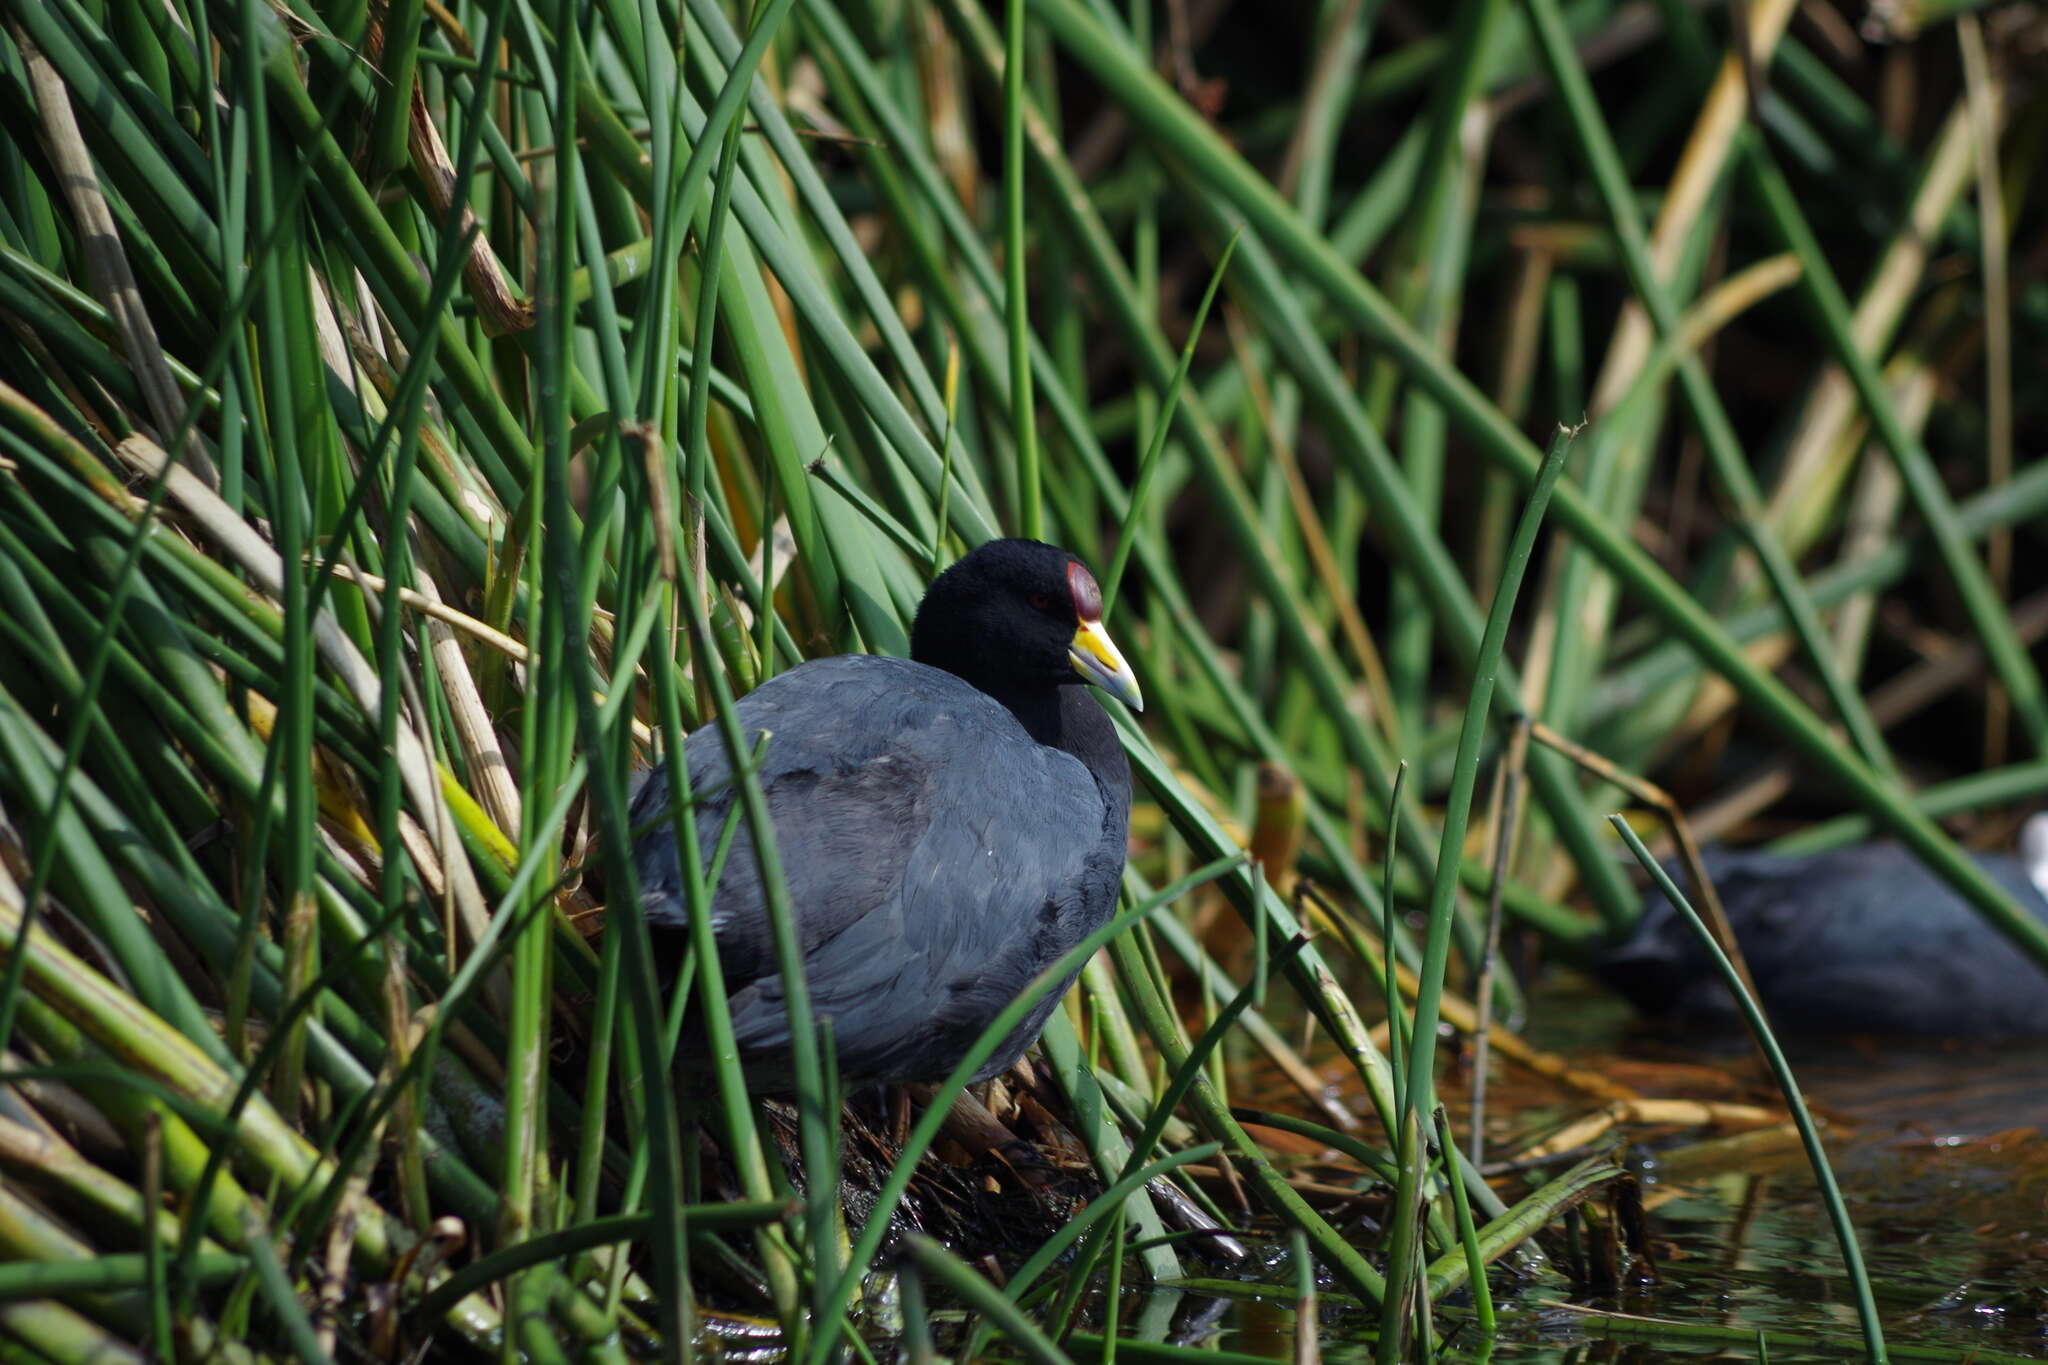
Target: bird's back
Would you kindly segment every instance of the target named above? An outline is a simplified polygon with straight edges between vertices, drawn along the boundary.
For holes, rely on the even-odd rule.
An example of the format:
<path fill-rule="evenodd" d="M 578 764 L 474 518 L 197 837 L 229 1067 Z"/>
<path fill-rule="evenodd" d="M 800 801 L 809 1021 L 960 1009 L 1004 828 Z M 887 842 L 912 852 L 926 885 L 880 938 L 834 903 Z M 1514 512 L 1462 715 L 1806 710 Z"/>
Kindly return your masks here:
<path fill-rule="evenodd" d="M 945 1073 L 983 1027 L 1045 964 L 1100 923 L 1113 908 L 1122 862 L 1129 779 L 1119 752 L 1110 794 L 1077 758 L 1033 740 L 1001 704 L 953 675 L 904 660 L 844 655 L 800 665 L 739 700 L 737 715 L 750 747 L 768 734 L 758 773 L 772 816 L 814 1013 L 833 1017 L 842 1077 L 852 1082 L 933 1078 Z M 754 850 L 722 738 L 707 726 L 685 743 L 698 844 L 707 867 L 730 815 L 736 828 L 712 902 L 712 918 L 742 1057 L 757 1089 L 786 1088 L 789 1063 L 785 997 Z M 666 819 L 667 780 L 659 774 L 637 792 L 632 811 L 643 902 L 653 926 L 677 943 L 687 926 L 681 860 Z M 1005 1065 L 1029 1045 L 1057 993 L 998 1050 L 991 1067 Z M 1100 708 L 1076 687 L 1071 703 Z"/>
<path fill-rule="evenodd" d="M 1990 1037 L 2048 1035 L 2048 979 L 1903 846 L 1881 841 L 1802 857 L 1710 847 L 1705 860 L 1775 1029 L 1790 1034 L 1886 1034 L 1898 1036 Z M 1734 1006 L 1689 929 L 1667 900 L 1652 891 L 1635 936 L 1602 963 L 1602 976 L 1648 1012 L 1734 1024 Z M 1977 863 L 2028 911 L 2048 923 L 2048 905 L 2011 854 L 1978 854 Z"/>

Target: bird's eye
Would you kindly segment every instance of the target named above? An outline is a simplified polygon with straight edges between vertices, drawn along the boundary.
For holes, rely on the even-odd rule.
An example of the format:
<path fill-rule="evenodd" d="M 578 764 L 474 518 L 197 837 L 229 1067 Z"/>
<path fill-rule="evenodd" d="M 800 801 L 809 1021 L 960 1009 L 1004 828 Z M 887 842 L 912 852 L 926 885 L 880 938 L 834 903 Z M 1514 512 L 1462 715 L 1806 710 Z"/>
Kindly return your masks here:
<path fill-rule="evenodd" d="M 1045 610 L 1051 608 L 1051 599 L 1049 595 L 1041 592 L 1034 592 L 1029 595 L 1028 602 L 1034 609 Z"/>

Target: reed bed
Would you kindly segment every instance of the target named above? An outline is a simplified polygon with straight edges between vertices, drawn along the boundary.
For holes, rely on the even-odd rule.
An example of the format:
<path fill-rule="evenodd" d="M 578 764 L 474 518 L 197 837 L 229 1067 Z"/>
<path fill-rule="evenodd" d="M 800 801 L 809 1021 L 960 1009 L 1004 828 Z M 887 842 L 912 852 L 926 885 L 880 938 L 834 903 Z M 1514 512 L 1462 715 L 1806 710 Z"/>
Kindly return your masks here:
<path fill-rule="evenodd" d="M 2048 936 L 1958 849 L 1957 815 L 1988 831 L 2048 789 L 2042 635 L 2043 404 L 2023 376 L 2043 337 L 2040 19 L 2034 8 L 1464 0 L 1452 7 L 1337 0 L 1276 13 L 1219 3 L 414 0 L 0 0 L 0 1196 L 0 1359 L 677 1359 L 759 1348 L 788 1359 L 1177 1359 L 1172 1294 L 1286 1302 L 1304 1362 L 1332 1308 L 1386 1361 L 1469 1357 L 1514 1328 L 1516 1295 L 1640 1271 L 1618 1130 L 1779 1124 L 1775 1109 L 1659 1103 L 1522 1043 L 1531 962 L 1583 962 L 1633 923 L 1638 897 L 1608 811 L 1688 807 L 1702 836 L 1803 829 L 1804 847 L 1888 834 L 2047 967 Z M 901 652 L 924 583 L 993 535 L 1042 535 L 1092 562 L 1153 709 L 1118 722 L 1142 791 L 1123 911 L 1071 958 L 1084 973 L 1025 1068 L 961 1099 L 1006 1026 L 899 1115 L 844 1105 L 826 1020 L 790 991 L 797 1088 L 786 1105 L 669 1067 L 684 1012 L 729 1030 L 707 911 L 720 873 L 682 839 L 695 936 L 682 962 L 656 961 L 639 904 L 625 811 L 635 773 L 706 725 L 731 747 L 772 916 L 792 916 L 732 699 L 808 656 Z M 984 1261 L 934 1212 L 962 1164 L 1040 1219 L 1031 1248 Z M 1595 1120 L 1547 1156 L 1484 1087 L 1516 1067 Z M 962 1145 L 969 1101 L 1049 1154 L 1058 1182 L 1033 1182 Z M 1874 1308 L 1856 1350 L 1887 1358 Z"/>

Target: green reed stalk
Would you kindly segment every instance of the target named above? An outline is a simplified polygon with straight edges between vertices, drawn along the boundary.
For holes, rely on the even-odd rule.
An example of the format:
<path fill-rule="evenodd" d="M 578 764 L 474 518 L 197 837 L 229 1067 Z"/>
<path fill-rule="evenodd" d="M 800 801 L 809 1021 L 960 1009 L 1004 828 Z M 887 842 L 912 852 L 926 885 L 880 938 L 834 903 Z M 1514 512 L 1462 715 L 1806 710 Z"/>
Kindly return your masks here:
<path fill-rule="evenodd" d="M 1388 1023 L 1388 1059 L 1392 1074 L 1398 1125 L 1405 1125 L 1409 1102 L 1404 1076 L 1412 1060 L 1409 1040 L 1412 1035 L 1398 982 L 1398 913 L 1393 882 L 1399 846 L 1401 809 L 1399 797 L 1409 768 L 1405 759 L 1397 765 L 1387 804 L 1385 851 L 1382 858 L 1383 880 L 1381 895 L 1381 951 L 1384 973 L 1382 988 Z"/>
<path fill-rule="evenodd" d="M 1389 267 L 1393 303 L 1432 346 L 1447 357 L 1455 352 L 1459 297 L 1465 282 L 1477 205 L 1478 178 L 1469 153 L 1484 161 L 1485 143 L 1471 138 L 1473 102 L 1481 95 L 1488 57 L 1505 10 L 1505 0 L 1466 0 L 1450 15 L 1447 34 L 1455 44 L 1440 73 L 1423 121 L 1428 133 L 1422 156 L 1423 178 L 1414 195 Z M 1433 621 L 1422 592 L 1405 574 L 1395 575 L 1388 601 L 1387 668 L 1397 706 L 1406 715 L 1421 715 L 1429 672 Z M 1419 509 L 1434 530 L 1440 518 L 1445 476 L 1445 425 L 1440 408 L 1427 395 L 1408 395 L 1400 428 L 1402 467 Z M 1383 359 L 1372 378 L 1367 407 L 1383 428 L 1391 414 L 1397 370 Z"/>
<path fill-rule="evenodd" d="M 1220 253 L 1191 324 L 1181 355 L 1160 402 L 1160 412 L 1138 469 L 1118 535 L 1115 553 L 1101 587 L 1105 615 L 1113 606 L 1136 537 L 1139 521 L 1145 514 L 1148 496 L 1172 425 L 1172 413 L 1189 370 L 1211 306 L 1238 243 L 1238 234 L 1233 233 Z"/>
<path fill-rule="evenodd" d="M 1462 1180 L 1450 1180 L 1458 1238 L 1464 1250 L 1474 1298 L 1475 1316 L 1481 1333 L 1490 1337 L 1496 1329 L 1496 1316 L 1490 1288 L 1485 1272 L 1485 1261 Z M 1440 1104 L 1434 1111 L 1434 1126 L 1440 1150 L 1448 1156 L 1457 1150 L 1446 1111 Z"/>
<path fill-rule="evenodd" d="M 1017 523 L 1020 535 L 1036 541 L 1044 538 L 1040 492 L 1042 480 L 1033 401 L 1025 227 L 1025 165 L 1023 127 L 1026 76 L 1024 66 L 1025 0 L 1007 0 L 1003 93 L 1003 173 L 1005 296 L 1004 308 L 1010 370 L 1011 432 L 1018 460 Z"/>
<path fill-rule="evenodd" d="M 1511 542 L 1489 613 L 1445 808 L 1441 851 L 1429 903 L 1429 928 L 1418 985 L 1407 1090 L 1410 1111 L 1419 1114 L 1429 1111 L 1432 1101 L 1434 1053 L 1458 855 L 1463 845 L 1494 681 L 1518 593 L 1553 491 L 1577 429 L 1558 429 Z"/>
<path fill-rule="evenodd" d="M 1730 990 L 1770 1068 L 1797 1128 L 1840 1247 L 1855 1301 L 1867 1358 L 1873 1365 L 1883 1365 L 1888 1356 L 1872 1287 L 1862 1259 L 1860 1246 L 1824 1146 L 1792 1072 L 1758 1004 L 1700 916 L 1621 815 L 1609 816 L 1614 828 L 1666 898 L 1680 912 Z"/>
<path fill-rule="evenodd" d="M 1396 1197 L 1390 1275 L 1403 1276 L 1416 1249 L 1422 1163 L 1421 1116 L 1433 1108 L 1434 1060 L 1442 986 L 1447 963 L 1457 859 L 1463 846 L 1494 683 L 1509 623 L 1544 514 L 1577 429 L 1558 429 L 1504 559 L 1501 580 L 1490 607 L 1445 806 L 1437 874 L 1430 893 L 1429 922 L 1414 1011 L 1399 1134 L 1401 1181 Z M 1395 1318 L 1382 1317 L 1382 1361 L 1392 1362 L 1400 1350 L 1402 1299 L 1390 1295 L 1387 1303 Z M 1454 1148 L 1445 1153 L 1447 1166 L 1457 1159 Z"/>

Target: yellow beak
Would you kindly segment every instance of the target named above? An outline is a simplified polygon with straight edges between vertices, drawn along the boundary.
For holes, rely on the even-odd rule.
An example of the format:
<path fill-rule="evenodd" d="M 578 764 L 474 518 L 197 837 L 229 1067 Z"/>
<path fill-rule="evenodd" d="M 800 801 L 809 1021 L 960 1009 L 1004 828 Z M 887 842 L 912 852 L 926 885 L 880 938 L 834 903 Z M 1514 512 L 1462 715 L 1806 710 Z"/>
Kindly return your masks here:
<path fill-rule="evenodd" d="M 1083 621 L 1070 642 L 1069 657 L 1076 671 L 1085 679 L 1109 692 L 1134 711 L 1143 711 L 1142 693 L 1136 678 L 1117 646 L 1098 621 Z"/>

